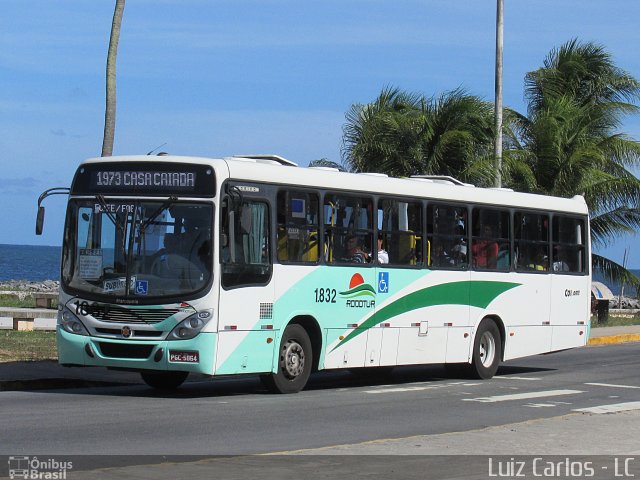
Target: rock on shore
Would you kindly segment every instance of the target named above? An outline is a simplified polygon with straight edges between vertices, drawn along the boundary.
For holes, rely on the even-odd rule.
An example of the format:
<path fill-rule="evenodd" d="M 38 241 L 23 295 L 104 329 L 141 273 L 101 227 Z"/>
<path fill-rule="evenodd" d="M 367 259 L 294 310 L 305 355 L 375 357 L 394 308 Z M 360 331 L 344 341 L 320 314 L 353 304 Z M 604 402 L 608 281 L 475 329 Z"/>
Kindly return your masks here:
<path fill-rule="evenodd" d="M 0 291 L 16 291 L 35 292 L 56 293 L 59 291 L 60 283 L 59 281 L 50 280 L 46 280 L 41 282 L 17 281 L 12 281 L 0 282 Z"/>
<path fill-rule="evenodd" d="M 640 309 L 640 300 L 624 296 L 623 296 L 619 306 L 619 297 L 615 295 L 615 298 L 610 301 L 610 308 L 617 309 Z"/>

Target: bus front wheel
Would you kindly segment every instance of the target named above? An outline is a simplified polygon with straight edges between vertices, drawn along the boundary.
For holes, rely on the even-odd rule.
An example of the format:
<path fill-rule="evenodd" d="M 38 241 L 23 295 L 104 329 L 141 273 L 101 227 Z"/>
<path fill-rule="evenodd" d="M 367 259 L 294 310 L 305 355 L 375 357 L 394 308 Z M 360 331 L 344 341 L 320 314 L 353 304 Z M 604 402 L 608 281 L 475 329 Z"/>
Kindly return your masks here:
<path fill-rule="evenodd" d="M 472 377 L 479 379 L 489 379 L 493 377 L 497 371 L 501 358 L 501 339 L 499 330 L 496 324 L 493 320 L 487 318 L 482 321 L 479 326 L 474 341 L 472 361 L 470 368 L 470 373 Z"/>
<path fill-rule="evenodd" d="M 267 375 L 263 375 L 261 379 L 269 391 L 273 393 L 280 393 L 285 394 L 296 393 L 303 389 L 307 382 L 310 375 L 313 361 L 311 342 L 305 329 L 301 325 L 293 324 L 285 328 L 282 338 L 279 349 L 277 372 Z"/>
<path fill-rule="evenodd" d="M 188 376 L 189 372 L 177 372 L 155 371 L 142 371 L 141 374 L 142 380 L 150 387 L 160 390 L 174 390 L 180 386 L 185 381 Z"/>

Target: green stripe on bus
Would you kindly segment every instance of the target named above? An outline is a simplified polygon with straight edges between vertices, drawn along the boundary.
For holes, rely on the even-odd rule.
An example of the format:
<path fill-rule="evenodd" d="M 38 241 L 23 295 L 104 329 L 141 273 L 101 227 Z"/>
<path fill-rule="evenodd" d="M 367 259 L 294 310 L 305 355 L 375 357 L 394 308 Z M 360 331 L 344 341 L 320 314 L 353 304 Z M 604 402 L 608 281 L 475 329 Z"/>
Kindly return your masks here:
<path fill-rule="evenodd" d="M 467 305 L 485 309 L 493 300 L 506 291 L 521 285 L 517 283 L 484 281 L 461 281 L 432 286 L 411 293 L 393 302 L 377 311 L 357 328 L 344 338 L 332 351 L 369 329 L 391 318 L 417 309 L 440 305 Z"/>
<path fill-rule="evenodd" d="M 343 292 L 339 292 L 340 295 L 345 296 L 365 293 L 375 297 L 375 289 L 371 285 L 367 284 L 362 284 Z"/>

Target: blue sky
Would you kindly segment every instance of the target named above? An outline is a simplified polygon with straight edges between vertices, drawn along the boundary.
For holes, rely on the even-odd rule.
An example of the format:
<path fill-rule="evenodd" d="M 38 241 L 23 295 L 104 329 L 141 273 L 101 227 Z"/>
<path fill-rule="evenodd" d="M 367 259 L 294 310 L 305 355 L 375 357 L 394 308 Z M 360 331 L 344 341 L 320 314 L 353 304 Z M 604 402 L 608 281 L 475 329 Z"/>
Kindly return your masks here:
<path fill-rule="evenodd" d="M 387 84 L 431 96 L 459 87 L 492 101 L 494 89 L 495 0 L 306 0 L 129 0 L 125 9 L 118 58 L 118 109 L 114 154 L 140 154 L 166 143 L 161 149 L 176 154 L 219 156 L 241 153 L 277 153 L 302 165 L 320 157 L 339 161 L 344 115 L 352 104 L 370 102 Z M 47 187 L 68 186 L 79 161 L 100 154 L 104 116 L 104 68 L 115 0 L 0 0 L 3 12 L 0 24 L 0 142 L 2 157 L 0 177 L 0 243 L 60 245 L 64 212 L 62 197 L 48 199 L 44 236 L 33 234 L 37 195 Z M 550 50 L 575 37 L 604 44 L 621 67 L 640 79 L 640 57 L 637 53 L 637 20 L 640 16 L 640 1 L 620 0 L 614 3 L 591 0 L 505 0 L 504 104 L 523 112 L 523 80 L 526 72 L 539 67 Z M 639 236 L 629 236 L 599 251 L 621 262 L 624 247 L 632 247 L 630 266 L 640 268 Z M 640 140 L 640 118 L 629 118 L 621 130 Z"/>

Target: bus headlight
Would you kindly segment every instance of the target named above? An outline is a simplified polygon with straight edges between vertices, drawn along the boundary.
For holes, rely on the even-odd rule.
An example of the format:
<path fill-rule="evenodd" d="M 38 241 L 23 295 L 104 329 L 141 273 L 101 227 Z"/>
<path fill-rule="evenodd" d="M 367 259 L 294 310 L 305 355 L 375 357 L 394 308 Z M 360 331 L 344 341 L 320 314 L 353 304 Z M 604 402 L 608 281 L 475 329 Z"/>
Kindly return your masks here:
<path fill-rule="evenodd" d="M 82 323 L 68 308 L 64 308 L 60 313 L 59 322 L 63 329 L 68 332 L 74 334 L 88 336 L 89 334 L 85 327 Z"/>
<path fill-rule="evenodd" d="M 204 310 L 190 316 L 179 323 L 170 333 L 167 338 L 167 340 L 187 340 L 196 337 L 213 316 L 213 310 Z"/>

